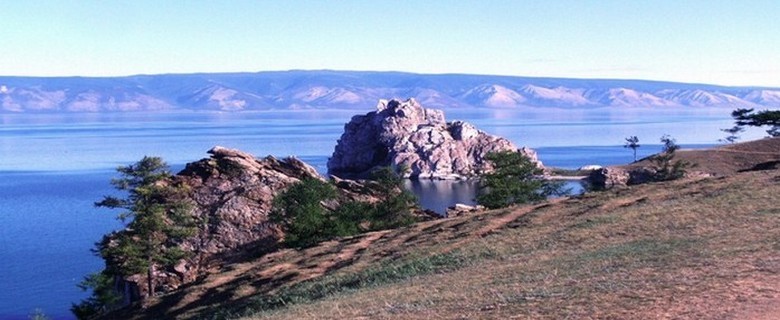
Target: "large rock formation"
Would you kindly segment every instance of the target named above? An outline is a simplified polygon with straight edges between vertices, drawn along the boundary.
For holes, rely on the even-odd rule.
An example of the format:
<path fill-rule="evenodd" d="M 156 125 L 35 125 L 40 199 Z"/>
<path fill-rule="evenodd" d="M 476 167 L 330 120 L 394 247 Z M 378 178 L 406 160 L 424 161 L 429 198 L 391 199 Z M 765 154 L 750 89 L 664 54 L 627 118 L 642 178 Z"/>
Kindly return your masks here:
<path fill-rule="evenodd" d="M 483 159 L 488 153 L 502 151 L 519 151 L 531 157 L 541 167 L 534 151 L 526 148 L 519 149 L 507 139 L 491 135 L 477 129 L 471 124 L 461 121 L 446 122 L 442 110 L 425 109 L 412 98 L 404 102 L 397 100 L 380 100 L 376 110 L 365 115 L 354 116 L 345 126 L 345 130 L 328 162 L 329 174 L 345 177 L 365 177 L 375 168 L 380 166 L 407 167 L 404 177 L 411 178 L 458 179 L 474 177 L 492 169 L 489 162 Z"/>
<path fill-rule="evenodd" d="M 155 286 L 159 292 L 171 291 L 183 284 L 194 281 L 210 268 L 250 256 L 254 257 L 275 250 L 283 234 L 268 218 L 274 197 L 289 186 L 306 178 L 323 179 L 313 167 L 295 158 L 278 159 L 270 156 L 258 160 L 249 153 L 217 146 L 210 150 L 211 157 L 187 164 L 184 170 L 173 177 L 173 182 L 185 186 L 188 191 L 187 201 L 191 203 L 194 217 L 199 223 L 197 234 L 180 245 L 182 249 L 192 254 L 186 259 L 181 260 L 171 269 L 157 269 L 155 275 Z M 335 206 L 342 201 L 375 202 L 386 196 L 373 189 L 373 184 L 363 181 L 337 180 L 335 184 L 338 192 L 338 200 L 330 205 Z M 131 302 L 146 296 L 146 274 L 137 274 L 124 279 L 121 290 Z"/>

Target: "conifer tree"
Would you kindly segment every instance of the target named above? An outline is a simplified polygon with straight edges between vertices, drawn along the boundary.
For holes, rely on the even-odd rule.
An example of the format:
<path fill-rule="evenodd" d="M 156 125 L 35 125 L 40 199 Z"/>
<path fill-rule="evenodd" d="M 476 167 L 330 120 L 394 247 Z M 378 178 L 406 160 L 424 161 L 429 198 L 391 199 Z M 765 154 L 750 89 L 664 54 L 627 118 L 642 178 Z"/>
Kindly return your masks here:
<path fill-rule="evenodd" d="M 768 126 L 771 128 L 765 132 L 774 137 L 780 136 L 780 110 L 772 110 L 754 111 L 754 109 L 736 109 L 731 114 L 735 121 L 737 127 L 748 126 L 755 126 L 759 127 L 764 126 Z"/>
<path fill-rule="evenodd" d="M 480 204 L 491 209 L 507 207 L 513 204 L 520 204 L 545 200 L 548 196 L 565 194 L 569 191 L 563 189 L 562 184 L 551 181 L 542 180 L 538 177 L 544 172 L 529 158 L 519 152 L 504 151 L 495 153 L 489 153 L 485 158 L 492 162 L 494 169 L 492 173 L 485 174 L 482 178 L 480 190 L 476 200 Z"/>
<path fill-rule="evenodd" d="M 155 269 L 171 267 L 187 254 L 177 246 L 185 239 L 195 234 L 197 229 L 188 203 L 184 201 L 184 188 L 171 184 L 171 175 L 166 164 L 160 157 L 147 157 L 134 164 L 119 167 L 120 178 L 112 179 L 111 184 L 117 189 L 128 193 L 126 198 L 107 196 L 102 200 L 94 204 L 98 207 L 102 207 L 122 210 L 117 217 L 127 223 L 125 229 L 105 235 L 94 251 L 106 261 L 106 272 L 117 277 L 145 273 L 147 280 L 146 286 L 148 296 L 155 295 Z"/>
<path fill-rule="evenodd" d="M 633 150 L 633 154 L 634 162 L 638 161 L 637 160 L 637 150 L 640 146 L 638 142 L 639 142 L 639 140 L 637 136 L 631 136 L 626 138 L 625 137 L 626 142 L 624 146 L 625 148 L 629 148 Z"/>

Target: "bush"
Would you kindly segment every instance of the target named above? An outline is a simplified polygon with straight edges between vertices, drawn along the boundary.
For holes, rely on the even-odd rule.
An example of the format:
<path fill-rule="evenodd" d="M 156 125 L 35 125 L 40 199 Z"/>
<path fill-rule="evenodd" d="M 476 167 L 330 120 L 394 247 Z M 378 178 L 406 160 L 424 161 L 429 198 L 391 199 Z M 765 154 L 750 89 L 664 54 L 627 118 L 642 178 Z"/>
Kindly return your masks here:
<path fill-rule="evenodd" d="M 324 204 L 338 202 L 338 192 L 332 184 L 317 179 L 307 178 L 291 186 L 274 199 L 273 208 L 269 216 L 270 220 L 280 226 L 284 233 L 284 244 L 290 247 L 303 248 L 337 237 L 349 236 L 368 231 L 390 229 L 408 225 L 416 221 L 410 210 L 416 204 L 416 200 L 412 194 L 402 188 L 403 179 L 390 168 L 380 168 L 373 173 L 376 191 L 383 195 L 383 199 L 375 204 L 355 201 L 344 201 L 332 210 L 326 209 Z"/>

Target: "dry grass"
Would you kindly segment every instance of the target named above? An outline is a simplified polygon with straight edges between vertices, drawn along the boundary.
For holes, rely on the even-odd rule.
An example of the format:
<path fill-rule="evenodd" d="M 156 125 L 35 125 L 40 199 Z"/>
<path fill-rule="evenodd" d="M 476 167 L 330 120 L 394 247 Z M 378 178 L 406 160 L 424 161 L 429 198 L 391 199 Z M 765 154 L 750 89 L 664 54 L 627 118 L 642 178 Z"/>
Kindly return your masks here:
<path fill-rule="evenodd" d="M 780 137 L 767 138 L 741 143 L 724 145 L 713 149 L 695 150 L 682 150 L 678 152 L 676 158 L 697 164 L 696 168 L 691 170 L 707 173 L 718 176 L 723 176 L 732 175 L 740 171 L 753 168 L 755 165 L 763 163 L 776 162 L 780 160 Z M 627 167 L 633 167 L 652 166 L 652 161 L 646 158 L 636 163 L 624 166 Z"/>
<path fill-rule="evenodd" d="M 704 179 L 640 185 L 535 205 L 487 212 L 471 216 L 425 222 L 407 228 L 364 234 L 300 251 L 284 250 L 243 263 L 228 265 L 192 285 L 149 304 L 147 308 L 112 314 L 110 318 L 221 318 L 272 319 L 726 319 L 780 319 L 780 181 L 780 170 L 761 170 Z M 738 156 L 709 164 L 736 172 Z M 773 146 L 778 141 L 760 142 Z"/>

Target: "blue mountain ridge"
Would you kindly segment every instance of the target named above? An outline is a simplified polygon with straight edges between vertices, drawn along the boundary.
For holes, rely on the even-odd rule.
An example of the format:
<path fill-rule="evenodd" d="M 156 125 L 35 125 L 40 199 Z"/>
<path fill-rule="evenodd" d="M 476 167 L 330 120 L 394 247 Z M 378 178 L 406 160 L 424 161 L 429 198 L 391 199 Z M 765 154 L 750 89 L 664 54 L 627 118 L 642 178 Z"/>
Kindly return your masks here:
<path fill-rule="evenodd" d="M 0 76 L 0 113 L 115 112 L 185 110 L 245 111 L 252 110 L 325 109 L 366 109 L 376 104 L 379 99 L 414 97 L 426 107 L 449 109 L 456 108 L 695 108 L 726 107 L 773 108 L 780 107 L 780 88 L 754 87 L 732 87 L 715 85 L 642 80 L 547 78 L 531 77 L 460 74 L 422 74 L 393 72 L 312 70 L 293 70 L 250 73 L 209 73 L 142 75 L 119 77 L 24 77 Z"/>

